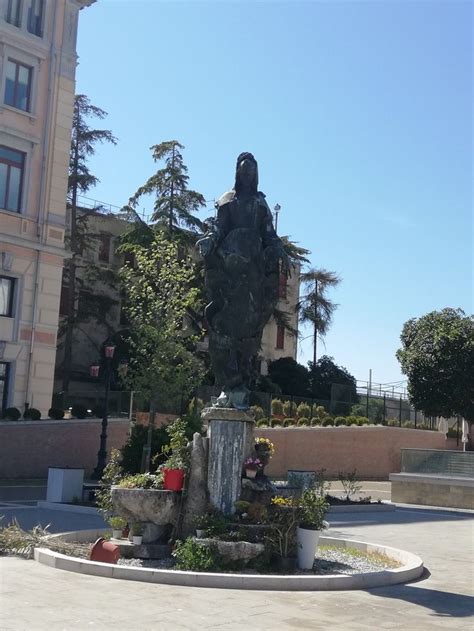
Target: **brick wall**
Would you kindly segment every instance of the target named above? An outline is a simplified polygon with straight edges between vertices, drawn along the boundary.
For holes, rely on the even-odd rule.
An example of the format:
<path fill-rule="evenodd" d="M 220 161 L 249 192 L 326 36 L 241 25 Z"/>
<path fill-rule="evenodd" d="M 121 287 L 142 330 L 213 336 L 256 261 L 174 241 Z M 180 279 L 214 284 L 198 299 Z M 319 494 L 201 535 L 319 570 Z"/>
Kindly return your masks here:
<path fill-rule="evenodd" d="M 444 435 L 438 432 L 425 430 L 414 430 L 394 427 L 368 426 L 364 427 L 278 428 L 256 430 L 256 435 L 269 438 L 275 445 L 275 454 L 265 471 L 269 476 L 286 477 L 287 469 L 308 470 L 326 469 L 326 476 L 337 477 L 339 471 L 351 471 L 356 469 L 358 477 L 364 479 L 388 479 L 389 474 L 400 471 L 400 448 L 456 449 L 456 439 L 445 439 Z"/>

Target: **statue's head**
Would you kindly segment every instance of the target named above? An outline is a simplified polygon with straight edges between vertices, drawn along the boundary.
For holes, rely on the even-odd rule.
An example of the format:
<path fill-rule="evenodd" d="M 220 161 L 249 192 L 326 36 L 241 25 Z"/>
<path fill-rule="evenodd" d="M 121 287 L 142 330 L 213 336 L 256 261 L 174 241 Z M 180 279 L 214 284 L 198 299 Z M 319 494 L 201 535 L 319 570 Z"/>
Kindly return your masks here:
<path fill-rule="evenodd" d="M 250 188 L 252 191 L 257 192 L 258 186 L 258 169 L 257 162 L 252 154 L 248 152 L 244 152 L 239 155 L 237 159 L 235 184 L 234 188 L 237 193 L 244 188 Z"/>

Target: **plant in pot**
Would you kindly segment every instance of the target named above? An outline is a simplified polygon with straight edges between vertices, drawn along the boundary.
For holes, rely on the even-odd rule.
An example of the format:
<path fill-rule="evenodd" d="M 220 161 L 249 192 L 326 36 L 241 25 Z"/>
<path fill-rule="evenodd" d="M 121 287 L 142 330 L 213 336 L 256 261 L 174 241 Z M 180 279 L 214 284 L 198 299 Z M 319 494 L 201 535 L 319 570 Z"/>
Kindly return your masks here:
<path fill-rule="evenodd" d="M 329 505 L 325 498 L 314 488 L 304 489 L 297 501 L 298 507 L 297 512 L 298 522 L 298 526 L 296 535 L 297 539 L 298 567 L 301 569 L 312 569 L 314 562 L 319 539 L 321 532 L 329 525 L 324 520 Z"/>
<path fill-rule="evenodd" d="M 131 527 L 130 532 L 132 537 L 132 541 L 134 545 L 141 545 L 143 536 L 142 538 L 144 528 L 143 527 L 142 523 L 138 522 L 134 522 Z"/>
<path fill-rule="evenodd" d="M 255 438 L 254 448 L 258 458 L 259 458 L 262 463 L 262 468 L 266 466 L 274 454 L 275 450 L 274 444 L 270 439 L 262 437 Z"/>
<path fill-rule="evenodd" d="M 178 419 L 165 429 L 170 437 L 170 443 L 162 452 L 168 456 L 161 468 L 163 475 L 163 486 L 164 490 L 181 491 L 183 488 L 185 474 L 189 466 L 190 455 L 187 447 L 186 426 L 186 421 L 182 419 Z"/>
<path fill-rule="evenodd" d="M 112 529 L 112 536 L 114 539 L 118 539 L 122 538 L 124 529 L 127 524 L 126 520 L 119 516 L 113 516 L 108 519 L 108 522 Z"/>
<path fill-rule="evenodd" d="M 292 572 L 296 566 L 296 556 L 297 548 L 296 535 L 298 520 L 298 503 L 296 498 L 277 496 L 272 498 L 270 506 L 268 508 L 267 520 L 269 528 L 265 536 L 265 540 L 271 551 L 276 558 L 277 566 L 281 571 Z"/>
<path fill-rule="evenodd" d="M 250 479 L 255 478 L 258 472 L 263 469 L 263 464 L 261 460 L 257 457 L 250 457 L 245 460 L 244 464 L 245 476 Z"/>
<path fill-rule="evenodd" d="M 212 527 L 213 523 L 213 516 L 209 513 L 205 513 L 197 516 L 194 520 L 194 524 L 196 531 L 196 538 L 203 538 L 207 536 L 207 532 L 208 528 Z"/>

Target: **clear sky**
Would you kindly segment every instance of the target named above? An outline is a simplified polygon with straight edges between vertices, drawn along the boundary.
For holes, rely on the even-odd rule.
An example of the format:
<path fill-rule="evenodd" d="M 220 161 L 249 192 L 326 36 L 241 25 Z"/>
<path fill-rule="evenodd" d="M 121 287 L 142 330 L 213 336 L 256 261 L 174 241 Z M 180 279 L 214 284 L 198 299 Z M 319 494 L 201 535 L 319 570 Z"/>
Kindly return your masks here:
<path fill-rule="evenodd" d="M 149 146 L 173 138 L 185 145 L 184 158 L 189 168 L 190 184 L 210 201 L 232 187 L 236 156 L 242 151 L 252 151 L 259 162 L 260 187 L 271 207 L 281 204 L 278 230 L 311 251 L 311 265 L 339 272 L 343 282 L 329 296 L 339 304 L 332 327 L 319 351 L 330 355 L 359 379 L 367 379 L 371 367 L 374 381 L 385 383 L 403 379 L 395 355 L 404 321 L 447 306 L 473 311 L 472 129 L 472 3 L 455 0 L 288 1 L 220 1 L 100 0 L 80 13 L 78 48 L 77 92 L 87 94 L 93 103 L 110 113 L 103 125 L 119 138 L 118 146 L 100 148 L 90 166 L 101 182 L 88 196 L 119 206 L 154 172 Z M 299 362 L 311 359 L 311 338 L 300 343 Z"/>

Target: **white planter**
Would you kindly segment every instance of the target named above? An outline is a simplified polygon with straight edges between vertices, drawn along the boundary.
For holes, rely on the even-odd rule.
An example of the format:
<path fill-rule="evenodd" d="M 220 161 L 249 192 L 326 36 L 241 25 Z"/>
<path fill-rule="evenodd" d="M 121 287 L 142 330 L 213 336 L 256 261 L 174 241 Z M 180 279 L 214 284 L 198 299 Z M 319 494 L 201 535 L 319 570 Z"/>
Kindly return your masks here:
<path fill-rule="evenodd" d="M 122 530 L 118 529 L 113 529 L 112 532 L 112 536 L 114 539 L 118 539 L 122 538 Z"/>
<path fill-rule="evenodd" d="M 204 538 L 205 536 L 205 532 L 207 532 L 203 529 L 196 529 L 196 537 L 199 538 Z"/>
<path fill-rule="evenodd" d="M 138 536 L 132 536 L 132 539 L 133 545 L 142 545 L 142 535 Z"/>
<path fill-rule="evenodd" d="M 298 557 L 298 567 L 301 569 L 312 569 L 315 559 L 318 542 L 322 531 L 318 530 L 312 530 L 299 527 L 297 529 L 297 541 L 298 549 L 297 553 Z"/>
<path fill-rule="evenodd" d="M 250 479 L 251 479 L 255 478 L 257 474 L 257 470 L 255 469 L 246 469 L 246 477 Z"/>

